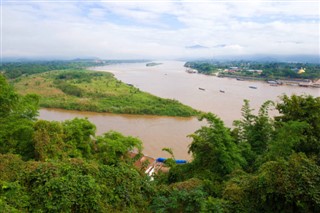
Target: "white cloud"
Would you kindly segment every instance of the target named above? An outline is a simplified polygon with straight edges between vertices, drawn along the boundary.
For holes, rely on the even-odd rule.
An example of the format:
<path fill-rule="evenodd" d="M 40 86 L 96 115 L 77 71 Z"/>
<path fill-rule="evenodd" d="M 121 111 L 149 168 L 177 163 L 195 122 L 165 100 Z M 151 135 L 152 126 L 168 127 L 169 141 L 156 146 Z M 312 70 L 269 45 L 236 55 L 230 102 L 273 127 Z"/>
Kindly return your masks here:
<path fill-rule="evenodd" d="M 147 3 L 136 2 L 104 3 L 100 2 L 72 3 L 7 3 L 3 4 L 2 49 L 3 56 L 17 56 L 21 57 L 33 56 L 56 56 L 71 58 L 93 56 L 104 58 L 147 58 L 213 57 L 213 55 L 242 54 L 319 54 L 319 3 L 268 3 L 261 1 L 246 3 L 201 3 L 193 2 L 169 2 Z M 211 48 L 195 49 L 188 49 L 184 47 L 193 45 L 201 45 Z M 214 47 L 225 43 L 223 49 Z"/>

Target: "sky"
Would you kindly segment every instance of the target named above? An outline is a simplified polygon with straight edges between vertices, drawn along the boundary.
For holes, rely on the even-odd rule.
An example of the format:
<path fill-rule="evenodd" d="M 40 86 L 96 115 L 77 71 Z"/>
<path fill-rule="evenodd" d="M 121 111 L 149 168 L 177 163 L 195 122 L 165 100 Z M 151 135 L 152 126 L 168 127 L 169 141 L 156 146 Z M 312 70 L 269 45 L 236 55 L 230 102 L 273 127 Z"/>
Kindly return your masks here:
<path fill-rule="evenodd" d="M 97 57 L 103 59 L 149 59 L 208 58 L 232 55 L 266 55 L 270 54 L 287 55 L 320 55 L 320 1 L 316 0 L 304 1 L 287 0 L 283 1 L 243 0 L 221 1 L 183 0 L 155 0 L 151 1 L 141 0 L 96 1 L 26 0 L 1 0 L 1 57 L 50 58 L 62 58 L 67 59 Z"/>

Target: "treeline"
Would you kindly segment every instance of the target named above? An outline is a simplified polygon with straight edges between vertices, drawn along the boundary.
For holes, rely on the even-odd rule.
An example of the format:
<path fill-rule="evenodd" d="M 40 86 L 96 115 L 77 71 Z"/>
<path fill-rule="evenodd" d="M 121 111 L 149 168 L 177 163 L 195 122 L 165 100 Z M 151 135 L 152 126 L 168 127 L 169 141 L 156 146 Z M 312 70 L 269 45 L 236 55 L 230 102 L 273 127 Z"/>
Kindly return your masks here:
<path fill-rule="evenodd" d="M 188 68 L 192 68 L 197 70 L 199 74 L 200 73 L 208 75 L 213 74 L 213 73 L 218 71 L 217 68 L 208 62 L 186 62 L 184 66 Z"/>
<path fill-rule="evenodd" d="M 1 74 L 0 77 L 0 208 L 2 212 L 271 212 L 320 212 L 320 98 L 309 96 L 282 96 L 280 102 L 275 104 L 269 101 L 262 105 L 256 116 L 246 100 L 242 109 L 242 119 L 235 121 L 233 129 L 226 128 L 220 118 L 210 113 L 204 114 L 199 118 L 207 121 L 207 125 L 190 135 L 193 141 L 188 148 L 193 157 L 192 161 L 183 165 L 174 165 L 174 155 L 165 162 L 170 169 L 168 173 L 160 173 L 154 176 L 153 181 L 141 170 L 134 166 L 134 162 L 141 156 L 142 142 L 134 137 L 127 137 L 115 132 L 109 132 L 99 136 L 95 135 L 95 126 L 86 119 L 75 119 L 62 122 L 37 120 L 38 108 L 38 97 L 34 95 L 19 96 Z M 275 107 L 281 114 L 272 119 L 268 114 L 270 107 Z M 138 153 L 135 159 L 130 157 L 128 152 L 134 150 Z"/>
<path fill-rule="evenodd" d="M 264 70 L 258 77 L 270 79 L 281 78 L 316 79 L 320 78 L 320 64 L 304 63 L 296 63 L 274 62 L 267 62 L 245 61 L 230 61 L 226 62 L 208 61 L 197 61 L 193 62 L 187 62 L 184 67 L 190 67 L 196 69 L 201 73 L 206 74 L 210 74 L 226 69 L 230 69 L 230 67 L 238 67 L 240 71 L 232 75 L 237 75 L 252 76 L 256 78 L 257 74 L 253 72 L 248 72 L 248 70 Z M 298 74 L 298 72 L 302 67 L 305 71 L 304 73 Z M 223 73 L 220 74 L 223 75 Z"/>
<path fill-rule="evenodd" d="M 39 73 L 55 70 L 79 69 L 83 69 L 94 66 L 101 66 L 109 64 L 120 63 L 128 63 L 145 62 L 145 60 L 116 60 L 84 59 L 77 59 L 73 60 L 67 60 L 45 61 L 34 61 L 12 62 L 3 62 L 0 66 L 0 74 L 2 71 L 7 78 L 12 79 L 18 78 L 18 77 L 26 75 L 26 76 Z"/>
<path fill-rule="evenodd" d="M 6 77 L 10 79 L 14 79 L 19 77 L 23 75 L 30 75 L 55 70 L 62 70 L 74 68 L 75 69 L 81 69 L 89 66 L 93 66 L 96 64 L 92 62 L 67 61 L 36 61 L 34 62 L 11 62 L 3 63 L 0 67 L 0 71 L 3 72 Z"/>

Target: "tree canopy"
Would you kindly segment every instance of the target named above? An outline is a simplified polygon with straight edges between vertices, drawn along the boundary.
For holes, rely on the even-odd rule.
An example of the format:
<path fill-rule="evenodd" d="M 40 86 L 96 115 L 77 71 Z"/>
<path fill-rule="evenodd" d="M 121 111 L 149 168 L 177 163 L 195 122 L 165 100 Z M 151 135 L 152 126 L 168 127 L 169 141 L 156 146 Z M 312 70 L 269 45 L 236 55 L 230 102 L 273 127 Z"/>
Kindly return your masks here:
<path fill-rule="evenodd" d="M 211 113 L 203 113 L 198 119 L 208 121 L 206 125 L 189 136 L 193 139 L 188 149 L 193 158 L 189 163 L 181 165 L 169 163 L 170 168 L 169 172 L 156 174 L 153 180 L 134 166 L 135 159 L 129 156 L 129 152 L 135 152 L 139 158 L 142 151 L 142 142 L 136 138 L 112 131 L 96 137 L 96 127 L 86 119 L 77 118 L 61 122 L 38 120 L 38 97 L 34 95 L 19 96 L 1 74 L 0 76 L 0 211 L 5 212 L 271 212 L 320 212 L 320 139 L 319 135 L 320 107 L 320 98 L 303 95 L 282 96 L 278 103 L 267 102 L 262 105 L 257 115 L 253 114 L 249 101 L 245 100 L 242 110 L 242 119 L 234 122 L 234 129 L 227 128 L 219 118 Z M 271 106 L 279 110 L 280 115 L 274 118 L 268 116 L 268 110 Z M 174 158 L 171 148 L 164 148 Z"/>

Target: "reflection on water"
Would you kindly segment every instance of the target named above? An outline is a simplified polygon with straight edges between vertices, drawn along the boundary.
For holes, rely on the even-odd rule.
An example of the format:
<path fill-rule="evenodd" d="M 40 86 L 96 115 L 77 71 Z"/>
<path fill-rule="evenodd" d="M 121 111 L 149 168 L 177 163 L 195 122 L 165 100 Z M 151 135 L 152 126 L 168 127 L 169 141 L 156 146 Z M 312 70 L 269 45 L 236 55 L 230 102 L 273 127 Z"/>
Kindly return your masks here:
<path fill-rule="evenodd" d="M 252 108 L 258 109 L 265 100 L 277 101 L 279 96 L 283 94 L 291 95 L 292 94 L 310 94 L 314 96 L 320 96 L 320 88 L 305 88 L 294 86 L 287 86 L 271 87 L 267 83 L 254 81 L 237 81 L 236 79 L 222 78 L 197 74 L 187 74 L 183 66 L 184 62 L 174 61 L 169 61 L 157 66 L 146 67 L 144 63 L 118 64 L 93 68 L 96 70 L 109 71 L 114 73 L 116 77 L 126 83 L 132 84 L 144 91 L 148 92 L 161 97 L 175 99 L 185 104 L 200 110 L 217 114 L 228 126 L 232 127 L 232 121 L 240 118 L 243 99 L 249 99 Z M 49 120 L 60 120 L 71 119 L 75 117 L 88 117 L 97 127 L 98 134 L 111 130 L 115 130 L 127 135 L 139 137 L 144 142 L 144 153 L 150 156 L 157 157 L 162 156 L 167 157 L 166 153 L 160 150 L 165 147 L 173 148 L 176 158 L 187 159 L 191 157 L 187 154 L 188 146 L 191 141 L 187 136 L 200 128 L 201 124 L 196 118 L 176 118 L 153 116 L 121 115 L 116 115 L 104 113 L 95 113 L 70 111 L 51 109 L 41 109 L 39 118 Z M 254 85 L 257 89 L 249 88 Z M 274 111 L 269 114 L 275 114 Z M 222 89 L 224 93 L 220 92 Z"/>

